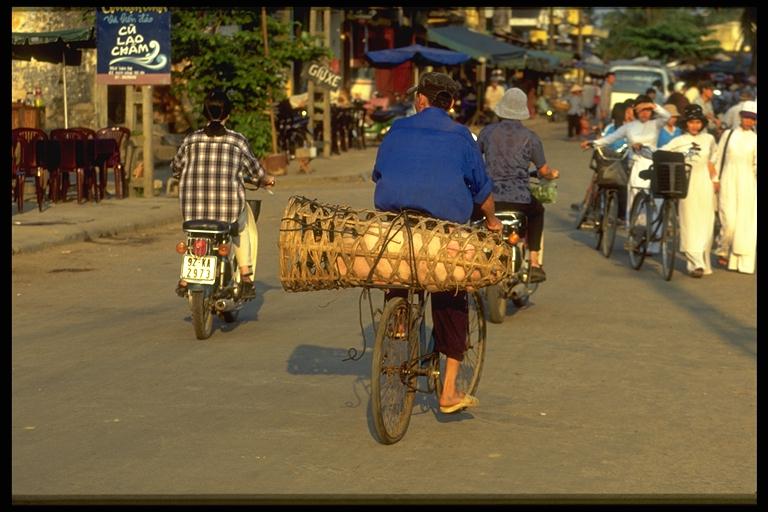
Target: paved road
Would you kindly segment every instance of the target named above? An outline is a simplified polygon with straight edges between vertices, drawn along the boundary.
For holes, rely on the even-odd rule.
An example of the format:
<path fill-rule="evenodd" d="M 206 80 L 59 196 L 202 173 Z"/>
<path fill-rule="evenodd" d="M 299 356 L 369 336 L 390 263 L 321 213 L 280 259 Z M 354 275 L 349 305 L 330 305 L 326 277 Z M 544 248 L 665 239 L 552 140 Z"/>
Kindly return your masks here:
<path fill-rule="evenodd" d="M 12 492 L 20 501 L 30 496 L 104 496 L 226 500 L 446 500 L 451 496 L 470 501 L 606 497 L 636 501 L 749 499 L 756 491 L 756 278 L 723 271 L 697 281 L 678 272 L 670 283 L 660 278 L 658 261 L 648 261 L 639 272 L 629 267 L 619 234 L 614 255 L 606 260 L 591 248 L 589 234 L 573 231 L 570 203 L 578 198 L 588 176 L 586 155 L 561 138 L 565 125 L 542 126 L 548 159 L 562 171 L 559 202 L 547 210 L 545 266 L 549 277 L 526 310 L 509 309 L 505 323 L 489 326 L 487 356 L 476 410 L 452 416 L 438 414 L 434 397 L 420 394 L 406 438 L 387 447 L 374 440 L 369 409 L 370 345 L 360 361 L 343 361 L 350 347 L 361 348 L 357 289 L 293 294 L 281 291 L 275 252 L 278 221 L 289 196 L 299 192 L 326 202 L 368 207 L 373 185 L 361 182 L 303 190 L 278 188 L 274 196 L 263 196 L 256 298 L 241 314 L 242 321 L 230 327 L 219 325 L 211 340 L 195 340 L 186 303 L 173 294 L 179 263 L 173 248 L 181 233 L 175 223 L 45 249 L 13 258 L 12 282 Z M 363 317 L 364 332 L 370 337 L 370 321 Z"/>

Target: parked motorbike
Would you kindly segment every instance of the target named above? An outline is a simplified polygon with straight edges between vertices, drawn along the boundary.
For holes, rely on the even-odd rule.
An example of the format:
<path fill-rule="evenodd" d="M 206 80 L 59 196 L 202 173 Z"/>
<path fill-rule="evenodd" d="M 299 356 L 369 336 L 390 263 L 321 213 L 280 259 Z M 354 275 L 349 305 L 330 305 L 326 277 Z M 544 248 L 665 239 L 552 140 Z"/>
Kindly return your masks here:
<path fill-rule="evenodd" d="M 309 122 L 307 110 L 299 108 L 292 108 L 288 100 L 284 100 L 277 106 L 276 126 L 278 134 L 277 139 L 279 150 L 288 152 L 290 155 L 294 155 L 296 149 L 303 147 L 311 147 L 313 144 L 313 137 L 308 128 Z"/>
<path fill-rule="evenodd" d="M 370 116 L 371 122 L 365 125 L 364 133 L 366 142 L 380 142 L 388 132 L 395 120 L 406 117 L 412 106 L 407 103 L 397 103 L 390 106 L 387 110 L 379 109 L 372 112 Z"/>
<path fill-rule="evenodd" d="M 527 217 L 523 212 L 512 210 L 499 210 L 494 213 L 502 224 L 502 236 L 505 242 L 510 247 L 513 257 L 512 272 L 498 283 L 485 288 L 485 298 L 490 321 L 494 323 L 502 323 L 506 315 L 507 301 L 511 300 L 517 308 L 525 307 L 528 303 L 530 296 L 537 290 L 539 283 L 530 283 L 530 259 L 525 237 L 527 229 Z M 485 219 L 472 222 L 477 227 L 484 225 Z M 543 244 L 539 254 L 540 262 L 543 258 Z"/>
<path fill-rule="evenodd" d="M 190 306 L 193 326 L 197 339 L 207 339 L 213 333 L 213 317 L 217 316 L 226 323 L 235 322 L 242 307 L 250 298 L 243 298 L 239 267 L 232 242 L 232 238 L 238 235 L 238 223 L 229 223 L 206 219 L 184 221 L 182 228 L 187 237 L 176 245 L 176 252 L 182 255 L 180 282 L 186 282 L 186 286 L 179 286 L 176 291 L 179 296 L 188 300 Z M 255 231 L 260 208 L 260 200 L 247 200 L 251 217 L 249 221 Z M 258 251 L 255 243 L 250 249 L 254 271 Z M 249 191 L 257 188 L 245 187 Z"/>

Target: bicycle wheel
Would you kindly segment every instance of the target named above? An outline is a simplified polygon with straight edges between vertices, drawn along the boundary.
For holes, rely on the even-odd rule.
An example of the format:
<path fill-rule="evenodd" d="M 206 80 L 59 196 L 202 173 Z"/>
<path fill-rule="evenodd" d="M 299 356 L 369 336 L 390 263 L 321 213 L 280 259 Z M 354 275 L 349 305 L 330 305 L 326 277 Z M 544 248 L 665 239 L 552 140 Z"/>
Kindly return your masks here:
<path fill-rule="evenodd" d="M 606 192 L 605 209 L 601 225 L 602 229 L 602 234 L 601 251 L 604 257 L 609 258 L 612 252 L 614 244 L 618 219 L 618 198 L 616 192 L 612 190 Z"/>
<path fill-rule="evenodd" d="M 371 381 L 372 409 L 376 433 L 380 442 L 384 444 L 391 444 L 400 440 L 406 432 L 409 423 L 415 395 L 415 386 L 411 386 L 411 377 L 415 378 L 412 371 L 414 364 L 418 366 L 418 329 L 411 328 L 408 302 L 403 297 L 396 297 L 387 301 L 377 328 L 372 360 L 372 376 Z M 406 326 L 405 336 L 398 332 L 404 322 Z"/>
<path fill-rule="evenodd" d="M 477 292 L 468 292 L 468 315 L 467 349 L 460 365 L 456 383 L 457 389 L 462 390 L 470 394 L 474 394 L 478 386 L 484 361 L 486 346 L 486 324 L 482 296 Z"/>
<path fill-rule="evenodd" d="M 598 192 L 595 205 L 592 216 L 594 225 L 593 229 L 595 249 L 600 250 L 603 237 L 603 226 L 606 213 L 606 193 L 604 189 L 598 189 Z"/>
<path fill-rule="evenodd" d="M 633 201 L 630 213 L 630 221 L 628 233 L 628 248 L 630 263 L 633 268 L 637 270 L 641 267 L 645 258 L 648 241 L 648 232 L 647 227 L 648 215 L 644 222 L 640 222 L 640 216 L 647 213 L 648 207 L 649 197 L 644 191 L 638 192 Z"/>
<path fill-rule="evenodd" d="M 662 214 L 661 252 L 662 262 L 662 274 L 665 280 L 669 281 L 672 277 L 674 269 L 675 258 L 679 240 L 677 221 L 678 218 L 676 205 L 674 201 L 665 199 L 663 207 Z"/>
<path fill-rule="evenodd" d="M 579 230 L 584 222 L 588 219 L 593 218 L 594 216 L 595 205 L 598 197 L 597 186 L 594 182 L 592 182 L 590 192 L 586 199 L 582 204 L 576 219 L 575 229 Z"/>

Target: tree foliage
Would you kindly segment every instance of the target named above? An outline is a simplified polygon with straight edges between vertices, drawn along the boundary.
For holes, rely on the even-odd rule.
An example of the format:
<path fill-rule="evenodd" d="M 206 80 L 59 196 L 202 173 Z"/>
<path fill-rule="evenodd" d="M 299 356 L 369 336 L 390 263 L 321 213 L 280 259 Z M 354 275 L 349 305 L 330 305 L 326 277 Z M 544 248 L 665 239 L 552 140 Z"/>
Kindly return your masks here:
<path fill-rule="evenodd" d="M 645 56 L 663 61 L 680 60 L 696 64 L 707 60 L 721 50 L 718 42 L 703 39 L 709 32 L 705 15 L 692 9 L 672 8 L 626 8 L 607 14 L 604 20 L 604 25 L 609 31 L 609 36 L 598 44 L 598 51 L 605 60 L 628 59 Z"/>
<path fill-rule="evenodd" d="M 329 51 L 319 46 L 319 40 L 302 31 L 300 36 L 292 37 L 293 27 L 267 16 L 269 57 L 265 56 L 260 9 L 209 9 L 185 8 L 172 10 L 172 24 L 171 39 L 173 68 L 172 75 L 172 91 L 177 98 L 185 98 L 188 109 L 187 113 L 194 127 L 204 124 L 201 105 L 206 93 L 215 86 L 225 89 L 233 103 L 233 109 L 228 125 L 248 137 L 255 153 L 258 157 L 272 152 L 269 105 L 285 98 L 285 87 L 291 62 L 297 65 L 329 55 Z"/>

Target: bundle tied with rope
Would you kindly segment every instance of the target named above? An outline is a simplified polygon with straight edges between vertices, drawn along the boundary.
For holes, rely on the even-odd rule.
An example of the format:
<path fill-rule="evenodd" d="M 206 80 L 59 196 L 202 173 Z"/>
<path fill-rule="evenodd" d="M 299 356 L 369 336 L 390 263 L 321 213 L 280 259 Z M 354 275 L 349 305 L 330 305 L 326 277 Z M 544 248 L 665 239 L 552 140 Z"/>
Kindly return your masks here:
<path fill-rule="evenodd" d="M 472 290 L 498 283 L 514 266 L 513 253 L 497 234 L 463 225 L 428 217 L 411 211 L 396 213 L 375 211 L 321 203 L 299 196 L 293 196 L 289 200 L 281 221 L 279 238 L 280 278 L 284 290 L 295 292 L 352 287 L 403 288 L 412 287 L 432 292 L 444 291 Z"/>

